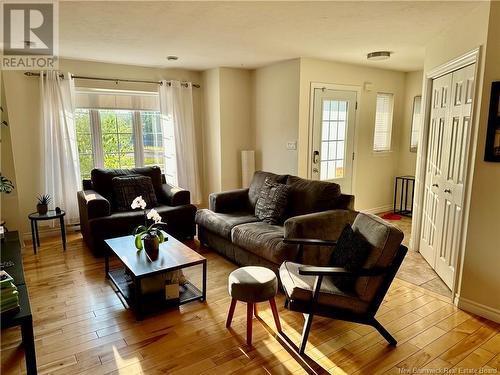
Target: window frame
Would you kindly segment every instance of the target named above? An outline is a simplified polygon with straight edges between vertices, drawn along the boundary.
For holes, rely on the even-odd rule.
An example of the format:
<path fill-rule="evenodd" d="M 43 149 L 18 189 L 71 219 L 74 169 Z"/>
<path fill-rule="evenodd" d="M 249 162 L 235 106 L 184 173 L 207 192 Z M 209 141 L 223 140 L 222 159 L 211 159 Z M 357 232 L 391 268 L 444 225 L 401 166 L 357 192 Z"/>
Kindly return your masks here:
<path fill-rule="evenodd" d="M 387 153 L 392 152 L 392 135 L 393 129 L 394 107 L 394 93 L 386 92 L 377 92 L 376 96 L 375 109 L 375 117 L 373 137 L 372 150 L 373 152 L 378 154 L 383 153 Z M 388 120 L 388 124 L 386 128 L 386 133 L 388 133 L 388 139 L 386 143 L 383 148 L 378 148 L 376 143 L 377 135 L 377 125 L 379 113 L 378 108 L 379 96 L 388 96 L 390 99 L 390 104 L 389 102 L 390 110 Z"/>
<path fill-rule="evenodd" d="M 91 142 L 92 152 L 92 169 L 97 168 L 105 168 L 104 164 L 105 154 L 102 140 L 103 134 L 102 132 L 100 111 L 126 111 L 131 112 L 132 126 L 132 132 L 134 140 L 133 146 L 134 148 L 134 167 L 143 167 L 145 160 L 144 154 L 143 125 L 141 117 L 141 112 L 156 112 L 160 118 L 161 116 L 160 111 L 143 110 L 131 110 L 95 108 L 76 108 L 76 111 L 87 111 L 89 115 L 89 122 Z M 88 177 L 81 172 L 79 176 L 83 179 Z M 165 162 L 160 165 L 164 170 L 167 157 L 165 157 Z M 78 140 L 78 131 L 76 134 Z M 80 153 L 78 150 L 78 154 L 80 158 Z"/>

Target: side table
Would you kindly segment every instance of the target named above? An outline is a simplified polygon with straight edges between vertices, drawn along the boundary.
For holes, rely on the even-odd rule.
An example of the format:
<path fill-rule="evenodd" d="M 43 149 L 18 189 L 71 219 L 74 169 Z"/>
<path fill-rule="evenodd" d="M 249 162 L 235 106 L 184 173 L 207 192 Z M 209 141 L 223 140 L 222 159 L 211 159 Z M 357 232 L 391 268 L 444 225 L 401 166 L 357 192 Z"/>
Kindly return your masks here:
<path fill-rule="evenodd" d="M 62 237 L 63 249 L 66 250 L 66 235 L 64 221 L 65 211 L 61 210 L 59 213 L 54 210 L 48 210 L 47 213 L 42 215 L 37 212 L 32 213 L 28 215 L 29 220 L 30 218 L 31 224 L 32 238 L 34 254 L 36 254 L 37 250 L 37 246 L 40 246 L 40 242 L 38 230 L 38 221 L 53 220 L 59 218 L 60 224 L 60 228 Z"/>

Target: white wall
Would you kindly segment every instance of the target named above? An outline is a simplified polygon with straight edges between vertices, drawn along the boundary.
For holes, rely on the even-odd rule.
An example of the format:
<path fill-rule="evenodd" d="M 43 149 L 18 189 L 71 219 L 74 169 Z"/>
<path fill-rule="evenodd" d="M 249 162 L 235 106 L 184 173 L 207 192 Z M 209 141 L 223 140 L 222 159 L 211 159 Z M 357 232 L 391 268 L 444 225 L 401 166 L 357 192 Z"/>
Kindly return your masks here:
<path fill-rule="evenodd" d="M 244 69 L 224 68 L 217 68 L 203 72 L 204 100 L 204 139 L 203 143 L 205 166 L 205 177 L 206 187 L 204 195 L 204 203 L 206 207 L 208 195 L 213 192 L 235 189 L 241 187 L 241 164 L 240 151 L 255 148 L 255 135 L 251 121 L 252 89 L 250 71 Z"/>
<path fill-rule="evenodd" d="M 398 175 L 415 175 L 416 161 L 417 152 L 410 152 L 410 141 L 413 112 L 414 97 L 422 95 L 423 77 L 423 71 L 416 71 L 414 72 L 409 72 L 405 74 L 405 84 L 404 107 L 403 127 L 402 127 L 399 140 L 399 150 L 397 171 Z"/>
<path fill-rule="evenodd" d="M 205 190 L 202 205 L 206 207 L 207 203 L 208 194 L 212 192 L 217 192 L 222 190 L 221 181 L 221 137 L 220 114 L 220 90 L 219 69 L 212 69 L 203 72 L 202 84 L 204 89 L 203 112 L 203 144 L 204 166 L 204 174 Z"/>
<path fill-rule="evenodd" d="M 355 209 L 360 210 L 372 210 L 378 213 L 392 206 L 393 198 L 393 181 L 397 172 L 398 158 L 400 146 L 398 141 L 404 122 L 405 73 L 354 65 L 307 58 L 302 58 L 300 65 L 300 84 L 298 174 L 302 176 L 307 176 L 307 162 L 310 157 L 309 153 L 310 87 L 312 82 L 357 86 L 362 88 L 361 96 L 358 100 L 358 124 L 355 130 L 355 152 L 353 186 L 353 193 L 355 197 Z M 388 92 L 394 94 L 394 107 L 392 141 L 392 152 L 378 153 L 373 152 L 373 139 L 375 118 L 376 96 L 377 92 Z M 373 86 L 373 91 L 363 91 L 364 82 L 371 82 Z"/>
<path fill-rule="evenodd" d="M 222 169 L 221 184 L 222 190 L 229 190 L 241 187 L 241 150 L 251 150 L 255 148 L 255 133 L 251 118 L 252 89 L 251 80 L 251 71 L 243 69 L 221 68 L 220 73 L 221 135 L 222 149 L 221 147 Z"/>
<path fill-rule="evenodd" d="M 484 63 L 484 74 L 482 90 L 478 94 L 482 96 L 479 106 L 477 148 L 476 148 L 469 220 L 466 243 L 460 296 L 463 306 L 467 308 L 467 304 L 474 303 L 479 304 L 486 308 L 494 309 L 491 314 L 496 314 L 496 320 L 500 322 L 500 275 L 499 271 L 500 259 L 500 163 L 484 162 L 484 155 L 491 87 L 491 81 L 500 81 L 500 2 L 492 2 L 489 19 L 489 26 Z"/>
<path fill-rule="evenodd" d="M 2 75 L 9 120 L 14 166 L 16 172 L 17 192 L 19 204 L 19 209 L 17 213 L 18 227 L 8 229 L 18 229 L 23 233 L 29 233 L 29 223 L 26 216 L 35 210 L 35 203 L 36 195 L 42 193 L 41 189 L 40 162 L 40 122 L 39 115 L 40 111 L 38 79 L 24 76 L 23 71 L 4 71 Z M 199 84 L 201 73 L 176 69 L 160 69 L 83 61 L 61 59 L 60 64 L 60 70 L 79 75 L 132 79 L 150 80 L 171 79 L 188 80 Z M 126 83 L 102 82 L 77 80 L 76 85 L 86 85 L 96 87 L 111 87 L 119 89 L 156 90 L 156 85 L 147 85 Z M 198 133 L 201 133 L 201 110 L 200 101 L 202 97 L 201 90 L 194 89 L 195 123 L 198 129 Z M 198 149 L 202 150 L 201 136 L 198 142 Z"/>
<path fill-rule="evenodd" d="M 298 141 L 299 107 L 299 82 L 300 60 L 296 59 L 275 64 L 258 69 L 253 72 L 253 113 L 252 118 L 255 128 L 256 162 L 257 170 L 263 170 L 281 174 L 298 175 L 297 150 L 286 150 L 287 141 Z"/>

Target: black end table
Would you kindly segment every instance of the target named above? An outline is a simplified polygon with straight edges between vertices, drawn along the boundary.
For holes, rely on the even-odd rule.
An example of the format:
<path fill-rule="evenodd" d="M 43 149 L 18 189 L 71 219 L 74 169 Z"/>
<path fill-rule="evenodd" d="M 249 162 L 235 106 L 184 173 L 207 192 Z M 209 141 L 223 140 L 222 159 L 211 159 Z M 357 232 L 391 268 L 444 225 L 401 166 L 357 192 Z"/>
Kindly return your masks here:
<path fill-rule="evenodd" d="M 40 242 L 38 230 L 38 226 L 37 222 L 40 221 L 59 219 L 61 232 L 62 237 L 63 249 L 66 250 L 66 235 L 64 221 L 65 211 L 61 209 L 59 213 L 54 210 L 48 210 L 46 214 L 40 214 L 37 212 L 32 213 L 28 216 L 31 222 L 32 239 L 33 245 L 34 255 L 37 251 L 37 246 L 40 246 Z"/>
<path fill-rule="evenodd" d="M 14 280 L 13 282 L 17 287 L 19 299 L 19 310 L 0 314 L 0 324 L 2 329 L 18 326 L 21 327 L 22 344 L 25 351 L 25 355 L 27 375 L 33 375 L 37 374 L 36 356 L 33 328 L 33 321 L 28 292 L 25 282 L 19 237 L 17 231 L 5 233 L 5 239 L 1 245 L 0 257 L 1 263 L 1 268 L 5 270 Z"/>

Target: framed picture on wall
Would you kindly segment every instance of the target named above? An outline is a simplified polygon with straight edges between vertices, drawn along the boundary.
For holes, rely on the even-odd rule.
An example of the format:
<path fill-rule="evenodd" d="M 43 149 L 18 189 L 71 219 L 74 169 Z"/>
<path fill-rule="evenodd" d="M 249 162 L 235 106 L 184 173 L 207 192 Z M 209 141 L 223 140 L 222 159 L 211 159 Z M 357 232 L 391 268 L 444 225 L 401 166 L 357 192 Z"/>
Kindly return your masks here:
<path fill-rule="evenodd" d="M 492 82 L 492 83 L 489 113 L 488 120 L 488 125 L 484 161 L 500 162 L 500 81 Z"/>

